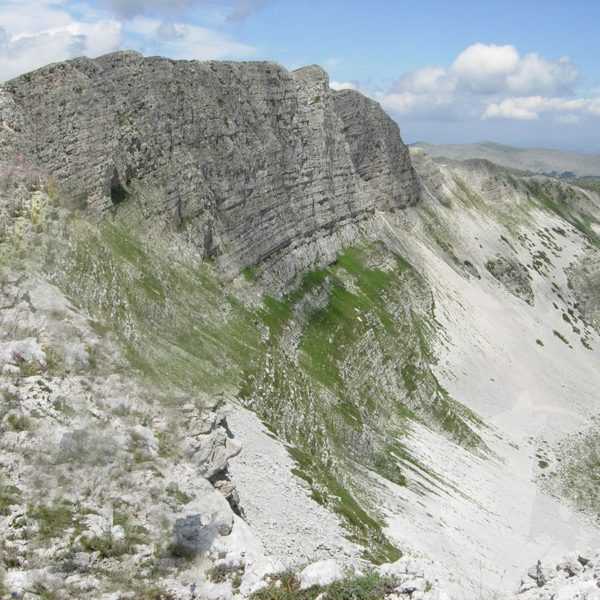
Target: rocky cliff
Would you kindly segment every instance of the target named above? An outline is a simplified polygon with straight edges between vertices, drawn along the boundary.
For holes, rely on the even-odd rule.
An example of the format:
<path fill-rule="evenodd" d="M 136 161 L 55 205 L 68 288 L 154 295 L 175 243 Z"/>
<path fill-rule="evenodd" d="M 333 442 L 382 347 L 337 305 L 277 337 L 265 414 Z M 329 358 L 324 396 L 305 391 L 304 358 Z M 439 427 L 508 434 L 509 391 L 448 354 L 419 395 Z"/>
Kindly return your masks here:
<path fill-rule="evenodd" d="M 159 57 L 145 58 L 134 52 L 119 52 L 93 60 L 82 58 L 46 67 L 6 83 L 0 91 L 0 108 L 5 140 L 1 159 L 19 153 L 58 181 L 66 194 L 99 215 L 134 196 L 141 204 L 145 217 L 155 216 L 182 232 L 209 257 L 221 256 L 220 265 L 234 274 L 245 267 L 286 254 L 301 255 L 299 268 L 316 263 L 322 241 L 333 231 L 364 220 L 376 210 L 394 210 L 419 201 L 419 186 L 406 148 L 400 138 L 398 127 L 376 103 L 353 91 L 331 91 L 326 73 L 316 65 L 291 72 L 272 62 L 249 63 L 174 61 Z M 285 278 L 295 275 L 288 270 L 281 274 Z"/>

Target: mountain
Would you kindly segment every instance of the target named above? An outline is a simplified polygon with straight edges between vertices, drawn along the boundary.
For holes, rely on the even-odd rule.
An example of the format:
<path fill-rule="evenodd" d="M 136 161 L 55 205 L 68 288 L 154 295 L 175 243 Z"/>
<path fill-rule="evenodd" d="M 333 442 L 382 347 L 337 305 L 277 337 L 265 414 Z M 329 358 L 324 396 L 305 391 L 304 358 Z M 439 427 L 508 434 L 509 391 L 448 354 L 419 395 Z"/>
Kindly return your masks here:
<path fill-rule="evenodd" d="M 600 198 L 597 193 L 544 176 L 510 172 L 484 159 L 437 164 L 422 149 L 406 148 L 393 121 L 374 102 L 353 91 L 333 91 L 320 67 L 290 72 L 275 64 L 174 61 L 127 52 L 51 65 L 1 86 L 0 186 L 0 591 L 63 598 L 315 597 L 324 590 L 343 598 L 362 592 L 378 599 L 396 593 L 423 598 L 550 597 L 572 570 L 571 590 L 596 584 L 599 540 L 597 473 L 600 372 Z"/>
<path fill-rule="evenodd" d="M 174 228 L 189 228 L 188 237 L 206 255 L 234 271 L 271 260 L 283 268 L 280 256 L 292 254 L 299 267 L 313 265 L 316 252 L 335 253 L 318 246 L 328 230 L 358 224 L 376 209 L 400 208 L 417 200 L 417 183 L 396 125 L 377 105 L 354 91 L 334 94 L 328 87 L 327 73 L 315 66 L 289 73 L 274 63 L 179 62 L 127 52 L 108 55 L 97 60 L 81 59 L 52 66 L 4 85 L 8 95 L 2 111 L 16 128 L 13 151 L 33 160 L 59 180 L 66 194 L 89 206 L 91 211 L 102 214 L 134 193 L 146 200 L 145 213 Z M 279 273 L 285 279 L 294 276 L 294 264 L 289 273 Z"/>
<path fill-rule="evenodd" d="M 418 142 L 413 145 L 424 149 L 433 157 L 444 157 L 457 160 L 462 160 L 478 158 L 488 160 L 502 166 L 555 177 L 565 178 L 600 177 L 600 155 L 581 154 L 564 150 L 540 148 L 521 148 L 490 142 L 486 142 L 466 144 L 435 144 L 424 142 Z"/>

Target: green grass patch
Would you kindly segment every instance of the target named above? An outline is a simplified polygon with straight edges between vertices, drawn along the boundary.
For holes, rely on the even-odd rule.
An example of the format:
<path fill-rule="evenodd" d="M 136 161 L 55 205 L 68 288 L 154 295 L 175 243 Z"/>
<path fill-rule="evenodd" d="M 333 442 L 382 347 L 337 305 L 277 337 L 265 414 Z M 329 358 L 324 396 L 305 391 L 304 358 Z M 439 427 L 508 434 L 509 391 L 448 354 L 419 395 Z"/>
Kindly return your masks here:
<path fill-rule="evenodd" d="M 13 485 L 0 485 L 0 516 L 4 516 L 9 515 L 12 507 L 21 503 L 21 492 L 19 488 Z"/>
<path fill-rule="evenodd" d="M 27 512 L 27 518 L 31 520 L 37 524 L 38 532 L 38 538 L 41 540 L 48 540 L 58 537 L 63 537 L 66 531 L 75 528 L 78 524 L 77 515 L 73 505 L 63 502 L 58 501 L 51 504 L 33 503 L 28 505 Z"/>
<path fill-rule="evenodd" d="M 287 572 L 278 576 L 276 581 L 258 591 L 251 596 L 251 600 L 314 600 L 322 594 L 328 600 L 382 600 L 393 591 L 398 582 L 391 578 L 385 578 L 374 572 L 369 572 L 359 576 L 351 577 L 327 586 L 315 586 L 301 591 L 299 579 L 291 572 Z"/>

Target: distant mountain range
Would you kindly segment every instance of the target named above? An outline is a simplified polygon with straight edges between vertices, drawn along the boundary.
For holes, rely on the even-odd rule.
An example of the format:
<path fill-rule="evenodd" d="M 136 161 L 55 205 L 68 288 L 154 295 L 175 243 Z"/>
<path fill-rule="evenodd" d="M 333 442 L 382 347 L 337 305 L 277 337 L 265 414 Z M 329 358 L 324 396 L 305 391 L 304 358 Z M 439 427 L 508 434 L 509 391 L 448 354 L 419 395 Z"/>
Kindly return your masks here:
<path fill-rule="evenodd" d="M 466 144 L 434 144 L 426 142 L 418 142 L 412 145 L 422 148 L 432 157 L 446 157 L 451 159 L 460 160 L 475 158 L 483 158 L 500 165 L 512 168 L 525 170 L 561 178 L 582 177 L 600 177 L 600 155 L 588 155 L 564 150 L 540 148 L 523 148 L 510 146 L 487 141 L 478 143 Z"/>

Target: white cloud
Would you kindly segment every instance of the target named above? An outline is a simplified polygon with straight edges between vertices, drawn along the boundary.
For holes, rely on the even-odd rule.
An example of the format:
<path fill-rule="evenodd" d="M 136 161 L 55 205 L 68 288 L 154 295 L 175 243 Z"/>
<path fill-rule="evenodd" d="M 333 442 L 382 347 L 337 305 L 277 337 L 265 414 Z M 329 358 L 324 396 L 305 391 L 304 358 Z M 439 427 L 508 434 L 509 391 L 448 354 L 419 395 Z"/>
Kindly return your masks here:
<path fill-rule="evenodd" d="M 517 69 L 520 60 L 518 52 L 514 46 L 510 45 L 499 46 L 494 44 L 489 45 L 478 43 L 469 47 L 460 54 L 453 63 L 449 72 L 457 78 L 457 86 L 475 93 L 494 93 L 501 90 L 506 84 L 507 77 Z"/>
<path fill-rule="evenodd" d="M 401 114 L 416 114 L 425 112 L 429 112 L 434 108 L 441 106 L 448 106 L 451 102 L 451 98 L 440 95 L 425 95 L 415 94 L 411 92 L 400 92 L 398 93 L 380 93 L 375 95 L 376 99 L 380 102 L 385 109 Z"/>
<path fill-rule="evenodd" d="M 447 93 L 455 93 L 488 95 L 506 93 L 513 93 L 525 95 L 544 94 L 561 94 L 570 92 L 579 79 L 579 71 L 567 57 L 556 61 L 549 60 L 536 53 L 530 53 L 521 58 L 515 46 L 477 43 L 463 50 L 449 67 L 439 66 L 427 66 L 402 76 L 397 82 L 393 92 L 401 92 L 408 91 L 416 94 Z"/>
<path fill-rule="evenodd" d="M 456 87 L 456 78 L 452 77 L 444 67 L 434 66 L 428 66 L 412 72 L 402 77 L 398 83 L 398 88 L 418 94 L 439 93 L 445 93 L 454 91 Z"/>
<path fill-rule="evenodd" d="M 520 94 L 534 94 L 538 93 L 549 94 L 556 94 L 569 93 L 579 78 L 579 70 L 566 58 L 562 58 L 558 61 L 550 61 L 536 53 L 531 53 L 521 59 L 512 73 L 507 76 L 506 80 L 507 88 L 512 92 Z"/>
<path fill-rule="evenodd" d="M 83 55 L 93 57 L 125 47 L 176 58 L 208 60 L 212 59 L 249 57 L 257 51 L 254 47 L 234 40 L 228 33 L 193 24 L 164 19 L 165 14 L 183 11 L 189 5 L 196 4 L 185 0 L 152 0 L 148 2 L 130 2 L 115 0 L 112 4 L 115 11 L 134 13 L 140 12 L 142 4 L 163 13 L 149 17 L 139 14 L 132 18 L 116 17 L 109 12 L 96 9 L 90 4 L 76 4 L 61 0 L 3 0 L 0 9 L 0 82 L 51 63 Z M 257 4 L 235 2 L 235 6 L 247 12 L 257 8 Z"/>
<path fill-rule="evenodd" d="M 271 2 L 271 0 L 236 0 L 236 9 L 226 17 L 226 22 L 233 25 L 240 25 L 255 13 Z"/>
<path fill-rule="evenodd" d="M 153 13 L 157 13 L 164 14 L 168 16 L 181 14 L 190 8 L 194 3 L 190 0 L 104 0 L 104 4 L 108 5 L 117 15 L 127 18 L 132 18 L 138 15 Z"/>
<path fill-rule="evenodd" d="M 347 81 L 343 82 L 331 81 L 330 83 L 330 87 L 335 90 L 339 90 L 348 89 L 356 90 L 357 89 L 357 85 L 355 83 Z"/>
<path fill-rule="evenodd" d="M 7 31 L 13 33 L 21 32 L 31 34 L 49 28 L 54 28 L 66 25 L 73 20 L 69 13 L 60 7 L 60 3 L 49 0 L 1 0 L 0 5 L 0 26 Z"/>
<path fill-rule="evenodd" d="M 477 107 L 468 97 L 459 103 L 453 93 L 424 93 L 418 94 L 405 91 L 403 92 L 379 92 L 374 94 L 374 98 L 387 110 L 394 114 L 419 119 L 429 119 L 449 121 L 480 117 Z"/>
<path fill-rule="evenodd" d="M 247 57 L 252 55 L 257 51 L 254 47 L 234 41 L 226 35 L 207 28 L 181 23 L 169 24 L 169 35 L 165 35 L 163 23 L 157 28 L 156 33 L 161 37 L 160 44 L 160 52 L 165 54 L 174 59 L 186 59 L 213 60 L 228 57 Z"/>
<path fill-rule="evenodd" d="M 114 14 L 125 19 L 132 19 L 138 16 L 156 16 L 167 22 L 181 20 L 186 13 L 196 12 L 203 7 L 211 11 L 214 18 L 231 25 L 240 25 L 270 2 L 272 0 L 233 0 L 224 3 L 213 0 L 101 0 L 102 4 L 112 10 Z"/>
<path fill-rule="evenodd" d="M 26 30 L 15 33 L 0 28 L 0 80 L 6 80 L 25 72 L 38 68 L 46 64 L 82 55 L 95 56 L 109 52 L 118 48 L 122 41 L 122 27 L 120 23 L 110 20 L 93 23 L 83 23 L 64 19 L 61 24 L 59 19 L 55 19 L 53 27 L 32 32 Z"/>
<path fill-rule="evenodd" d="M 414 119 L 446 121 L 458 120 L 505 119 L 532 121 L 544 118 L 564 123 L 575 123 L 600 114 L 599 100 L 591 99 L 573 98 L 573 90 L 579 78 L 579 71 L 568 58 L 550 60 L 537 53 L 530 53 L 521 57 L 515 45 L 501 45 L 477 43 L 465 48 L 449 66 L 427 66 L 404 75 L 388 91 L 375 93 L 375 97 L 388 110 L 396 115 Z"/>
<path fill-rule="evenodd" d="M 561 115 L 557 116 L 555 120 L 560 123 L 570 125 L 577 124 L 581 122 L 581 118 L 575 114 L 569 113 L 565 115 Z"/>
<path fill-rule="evenodd" d="M 502 119 L 535 120 L 545 117 L 549 117 L 563 123 L 568 122 L 579 122 L 583 116 L 600 116 L 600 98 L 590 98 L 568 99 L 556 97 L 531 96 L 527 97 L 508 98 L 500 102 L 494 102 L 487 105 L 483 114 L 483 119 Z"/>

